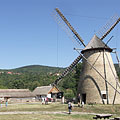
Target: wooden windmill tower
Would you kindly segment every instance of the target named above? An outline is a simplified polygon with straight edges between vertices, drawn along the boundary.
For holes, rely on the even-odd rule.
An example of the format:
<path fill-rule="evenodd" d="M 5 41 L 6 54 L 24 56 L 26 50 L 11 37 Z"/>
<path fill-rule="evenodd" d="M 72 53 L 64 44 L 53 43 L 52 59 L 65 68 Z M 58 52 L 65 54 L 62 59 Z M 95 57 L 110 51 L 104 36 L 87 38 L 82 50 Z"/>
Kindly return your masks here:
<path fill-rule="evenodd" d="M 65 23 L 65 24 L 72 32 L 78 42 L 81 43 L 84 47 L 84 49 L 80 52 L 78 53 L 80 54 L 74 61 L 63 73 L 54 83 L 54 85 L 57 85 L 63 77 L 67 75 L 77 64 L 82 58 L 83 63 L 82 74 L 80 75 L 80 79 L 78 87 L 78 93 L 80 93 L 82 97 L 82 101 L 85 103 L 94 103 L 113 104 L 120 104 L 120 87 L 119 82 L 114 65 L 112 60 L 111 53 L 113 50 L 104 43 L 103 40 L 111 31 L 115 26 L 119 23 L 120 19 L 118 16 L 114 16 L 110 21 L 99 33 L 103 33 L 100 36 L 95 34 L 88 44 L 86 46 L 84 43 L 82 39 L 63 15 L 59 10 L 58 8 L 55 9 L 56 13 L 55 15 L 58 22 L 58 24 L 61 18 Z"/>

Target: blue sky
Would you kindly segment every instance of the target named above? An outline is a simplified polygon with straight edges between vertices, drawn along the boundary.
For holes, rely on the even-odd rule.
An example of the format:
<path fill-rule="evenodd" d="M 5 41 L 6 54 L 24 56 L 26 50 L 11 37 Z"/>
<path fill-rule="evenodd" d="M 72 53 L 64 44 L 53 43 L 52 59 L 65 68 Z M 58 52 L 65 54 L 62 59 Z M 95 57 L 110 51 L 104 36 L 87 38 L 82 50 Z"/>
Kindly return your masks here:
<path fill-rule="evenodd" d="M 74 59 L 78 56 L 77 52 L 72 49 L 75 47 L 80 47 L 73 43 L 56 22 L 52 16 L 52 13 L 56 7 L 59 8 L 71 24 L 79 34 L 84 40 L 86 45 L 92 37 L 109 19 L 109 18 L 115 14 L 118 14 L 120 17 L 120 0 L 0 0 L 0 69 L 10 69 L 28 65 L 41 65 L 61 67 L 65 67 L 69 66 Z M 120 58 L 120 22 L 106 39 L 106 41 L 112 36 L 114 36 L 108 45 L 113 48 L 117 48 L 118 54 Z M 114 63 L 116 62 L 114 54 L 113 56 Z"/>

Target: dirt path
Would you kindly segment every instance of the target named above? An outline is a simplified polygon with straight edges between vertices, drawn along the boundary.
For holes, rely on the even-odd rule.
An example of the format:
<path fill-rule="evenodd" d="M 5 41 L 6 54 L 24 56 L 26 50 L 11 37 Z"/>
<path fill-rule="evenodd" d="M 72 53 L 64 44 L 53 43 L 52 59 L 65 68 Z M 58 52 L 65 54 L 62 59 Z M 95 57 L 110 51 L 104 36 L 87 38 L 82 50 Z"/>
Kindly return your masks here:
<path fill-rule="evenodd" d="M 31 111 L 16 111 L 12 112 L 0 112 L 0 115 L 11 114 L 62 114 L 67 115 L 69 113 L 66 111 L 59 111 L 55 112 L 51 111 L 52 112 L 48 111 L 41 111 L 37 112 Z M 93 113 L 81 112 L 72 112 L 72 114 L 88 114 L 95 115 L 97 113 Z"/>

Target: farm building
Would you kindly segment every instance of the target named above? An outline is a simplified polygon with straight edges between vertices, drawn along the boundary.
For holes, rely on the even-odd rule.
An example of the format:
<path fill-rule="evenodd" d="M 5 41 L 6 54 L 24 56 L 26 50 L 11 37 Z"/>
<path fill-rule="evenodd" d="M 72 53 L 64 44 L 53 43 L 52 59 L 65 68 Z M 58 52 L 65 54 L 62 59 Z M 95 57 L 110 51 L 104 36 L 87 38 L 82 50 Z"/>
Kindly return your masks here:
<path fill-rule="evenodd" d="M 11 102 L 25 102 L 34 101 L 35 99 L 35 95 L 28 89 L 0 89 L 0 100 L 3 101 L 7 100 Z"/>
<path fill-rule="evenodd" d="M 57 87 L 53 86 L 49 85 L 51 86 L 43 86 L 35 88 L 36 89 L 32 92 L 36 95 L 36 98 L 40 100 L 42 97 L 46 97 L 51 99 L 51 98 L 55 99 L 63 97 L 62 96 L 60 91 Z"/>

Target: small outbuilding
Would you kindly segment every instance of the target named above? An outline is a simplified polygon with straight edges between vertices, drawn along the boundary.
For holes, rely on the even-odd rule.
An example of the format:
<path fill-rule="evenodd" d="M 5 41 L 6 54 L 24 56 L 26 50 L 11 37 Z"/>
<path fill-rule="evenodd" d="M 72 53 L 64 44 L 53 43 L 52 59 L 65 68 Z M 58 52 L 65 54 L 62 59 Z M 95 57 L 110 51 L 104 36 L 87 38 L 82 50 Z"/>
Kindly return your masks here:
<path fill-rule="evenodd" d="M 35 95 L 28 89 L 0 89 L 0 100 L 2 101 L 6 101 L 7 100 L 11 102 L 28 102 L 36 100 L 35 99 Z"/>
<path fill-rule="evenodd" d="M 57 87 L 53 86 L 49 85 L 51 86 L 43 86 L 35 88 L 36 89 L 32 92 L 36 95 L 36 98 L 40 100 L 42 97 L 46 98 L 46 97 L 50 99 L 52 99 L 53 97 L 54 100 L 59 99 L 63 98 L 62 97 L 62 92 L 60 92 L 60 91 Z"/>

